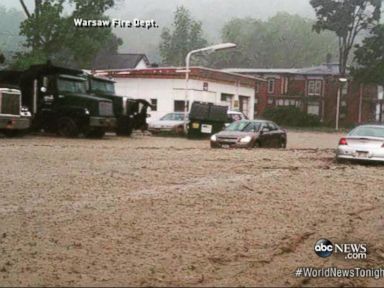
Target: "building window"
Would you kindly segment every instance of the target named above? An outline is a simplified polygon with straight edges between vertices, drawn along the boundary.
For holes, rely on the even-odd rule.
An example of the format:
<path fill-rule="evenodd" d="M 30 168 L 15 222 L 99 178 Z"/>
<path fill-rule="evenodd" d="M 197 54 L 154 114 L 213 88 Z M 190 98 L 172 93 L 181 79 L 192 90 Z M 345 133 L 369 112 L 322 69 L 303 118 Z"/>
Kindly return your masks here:
<path fill-rule="evenodd" d="M 235 95 L 231 94 L 222 93 L 221 96 L 221 101 L 227 104 L 230 110 L 231 109 L 233 108 L 233 100 L 234 96 Z"/>
<path fill-rule="evenodd" d="M 157 111 L 157 99 L 150 99 L 151 104 L 152 106 L 151 111 Z"/>
<path fill-rule="evenodd" d="M 323 81 L 321 80 L 309 80 L 308 83 L 308 96 L 321 96 L 322 84 Z"/>
<path fill-rule="evenodd" d="M 274 103 L 274 99 L 272 97 L 268 97 L 268 104 L 271 105 Z"/>
<path fill-rule="evenodd" d="M 185 106 L 185 101 L 179 100 L 175 100 L 174 103 L 174 112 L 184 112 Z M 187 103 L 188 107 L 188 111 L 189 109 L 189 100 Z"/>
<path fill-rule="evenodd" d="M 276 100 L 276 106 L 284 106 L 284 101 L 285 100 L 280 99 Z"/>
<path fill-rule="evenodd" d="M 275 90 L 275 79 L 268 79 L 268 92 L 269 94 L 273 94 Z"/>
<path fill-rule="evenodd" d="M 256 83 L 255 88 L 255 93 L 259 93 L 259 83 Z"/>
<path fill-rule="evenodd" d="M 342 96 L 346 96 L 348 93 L 348 82 L 344 83 L 342 85 Z"/>
<path fill-rule="evenodd" d="M 283 90 L 285 95 L 288 94 L 289 83 L 290 79 L 287 77 L 285 77 L 284 80 L 284 88 Z"/>
<path fill-rule="evenodd" d="M 287 99 L 283 100 L 285 99 L 279 99 L 275 101 L 276 106 L 296 106 L 296 107 L 300 106 L 300 101 Z"/>
<path fill-rule="evenodd" d="M 313 103 L 308 103 L 307 112 L 309 114 L 315 115 L 318 116 L 320 115 L 320 104 L 316 102 L 311 102 Z"/>

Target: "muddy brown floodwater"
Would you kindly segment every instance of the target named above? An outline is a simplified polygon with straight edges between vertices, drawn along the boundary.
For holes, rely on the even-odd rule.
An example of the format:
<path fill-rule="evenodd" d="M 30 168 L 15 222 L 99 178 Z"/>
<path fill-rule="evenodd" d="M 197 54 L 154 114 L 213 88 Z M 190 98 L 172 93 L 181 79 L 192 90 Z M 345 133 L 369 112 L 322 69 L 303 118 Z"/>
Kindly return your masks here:
<path fill-rule="evenodd" d="M 0 139 L 0 286 L 384 286 L 384 280 L 356 279 L 321 279 L 295 278 L 294 271 L 299 267 L 380 267 L 384 261 L 384 166 L 337 164 L 334 160 L 334 151 L 340 134 L 290 132 L 288 150 L 210 150 L 208 141 L 189 141 L 185 139 L 142 136 L 137 135 L 130 139 L 112 136 L 97 141 L 93 140 L 30 136 L 20 139 Z M 313 251 L 314 243 L 321 238 L 327 238 L 335 242 L 367 243 L 369 255 L 366 261 L 347 261 L 339 257 L 319 258 Z"/>

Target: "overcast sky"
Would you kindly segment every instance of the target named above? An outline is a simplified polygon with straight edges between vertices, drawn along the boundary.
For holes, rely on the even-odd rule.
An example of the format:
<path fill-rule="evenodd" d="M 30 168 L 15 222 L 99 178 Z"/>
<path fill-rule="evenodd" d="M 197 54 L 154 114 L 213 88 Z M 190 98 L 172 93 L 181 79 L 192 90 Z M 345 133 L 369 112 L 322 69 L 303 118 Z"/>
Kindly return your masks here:
<path fill-rule="evenodd" d="M 116 0 L 119 9 L 123 7 L 128 10 L 140 12 L 158 8 L 171 8 L 180 5 L 184 5 L 193 10 L 202 10 L 206 8 L 214 13 L 215 7 L 216 5 L 223 6 L 230 9 L 229 13 L 236 17 L 251 16 L 255 13 L 259 16 L 265 13 L 265 15 L 272 15 L 281 10 L 289 12 L 307 15 L 312 10 L 308 0 L 139 0 L 141 1 L 133 0 Z M 11 7 L 20 9 L 20 4 L 19 0 L 1 0 L 0 4 L 10 8 Z M 33 7 L 34 0 L 24 0 L 29 7 Z M 256 8 L 260 7 L 264 11 L 251 11 L 250 8 Z M 221 11 L 224 9 L 217 9 Z"/>
<path fill-rule="evenodd" d="M 211 42 L 215 42 L 220 41 L 220 36 L 221 30 L 225 23 L 234 18 L 252 17 L 264 20 L 282 11 L 310 18 L 314 18 L 314 12 L 308 0 L 115 0 L 115 7 L 107 12 L 111 17 L 132 20 L 133 18 L 150 19 L 156 20 L 161 29 L 144 30 L 132 29 L 115 29 L 115 33 L 124 40 L 124 45 L 120 48 L 120 52 L 147 53 L 151 58 L 158 59 L 158 45 L 162 28 L 170 26 L 173 20 L 173 15 L 177 6 L 183 5 L 190 10 L 193 17 L 203 23 L 203 28 L 206 38 Z M 8 8 L 14 8 L 22 10 L 19 0 L 0 0 L 0 4 Z M 24 0 L 30 11 L 34 9 L 34 0 Z"/>

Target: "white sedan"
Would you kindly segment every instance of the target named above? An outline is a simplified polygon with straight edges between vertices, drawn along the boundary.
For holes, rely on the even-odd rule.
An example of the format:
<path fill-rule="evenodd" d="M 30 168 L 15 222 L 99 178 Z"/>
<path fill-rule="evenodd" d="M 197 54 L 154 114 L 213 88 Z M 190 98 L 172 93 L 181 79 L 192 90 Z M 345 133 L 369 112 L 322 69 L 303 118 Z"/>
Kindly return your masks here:
<path fill-rule="evenodd" d="M 336 152 L 336 157 L 338 161 L 347 160 L 353 160 L 376 161 L 384 161 L 384 125 L 363 125 L 359 126 L 351 131 L 347 136 L 340 139 L 337 151 Z"/>
<path fill-rule="evenodd" d="M 183 112 L 172 112 L 174 113 L 169 113 L 164 116 L 158 120 L 151 121 L 148 125 L 148 130 L 153 133 L 166 132 L 174 132 L 178 134 L 179 134 L 183 133 L 184 129 L 184 122 L 185 116 Z M 188 118 L 186 122 L 189 122 Z"/>

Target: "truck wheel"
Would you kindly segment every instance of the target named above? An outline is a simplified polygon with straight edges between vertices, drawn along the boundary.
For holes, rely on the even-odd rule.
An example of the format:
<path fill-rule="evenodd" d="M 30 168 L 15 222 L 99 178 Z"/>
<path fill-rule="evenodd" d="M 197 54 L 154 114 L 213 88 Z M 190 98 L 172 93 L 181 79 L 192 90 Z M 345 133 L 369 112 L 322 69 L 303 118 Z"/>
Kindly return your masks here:
<path fill-rule="evenodd" d="M 3 134 L 7 137 L 11 137 L 9 138 L 16 137 L 23 137 L 30 131 L 27 129 L 23 129 L 25 130 L 7 130 L 3 131 Z"/>
<path fill-rule="evenodd" d="M 127 136 L 131 136 L 133 131 L 133 128 L 130 124 L 129 127 L 126 128 L 124 132 L 124 135 Z"/>
<path fill-rule="evenodd" d="M 119 136 L 131 136 L 132 132 L 133 132 L 132 128 L 128 127 L 124 129 L 119 128 L 121 129 L 117 129 L 116 134 Z"/>
<path fill-rule="evenodd" d="M 6 137 L 11 138 L 16 137 L 17 135 L 17 131 L 15 130 L 4 130 L 3 133 Z"/>
<path fill-rule="evenodd" d="M 104 137 L 105 133 L 105 131 L 103 129 L 99 128 L 97 129 L 95 129 L 90 131 L 84 134 L 88 138 L 96 139 L 100 139 Z"/>
<path fill-rule="evenodd" d="M 72 118 L 68 117 L 63 117 L 59 119 L 58 122 L 57 132 L 59 136 L 64 137 L 70 138 L 74 138 L 78 137 L 79 131 L 78 127 L 76 123 Z"/>

